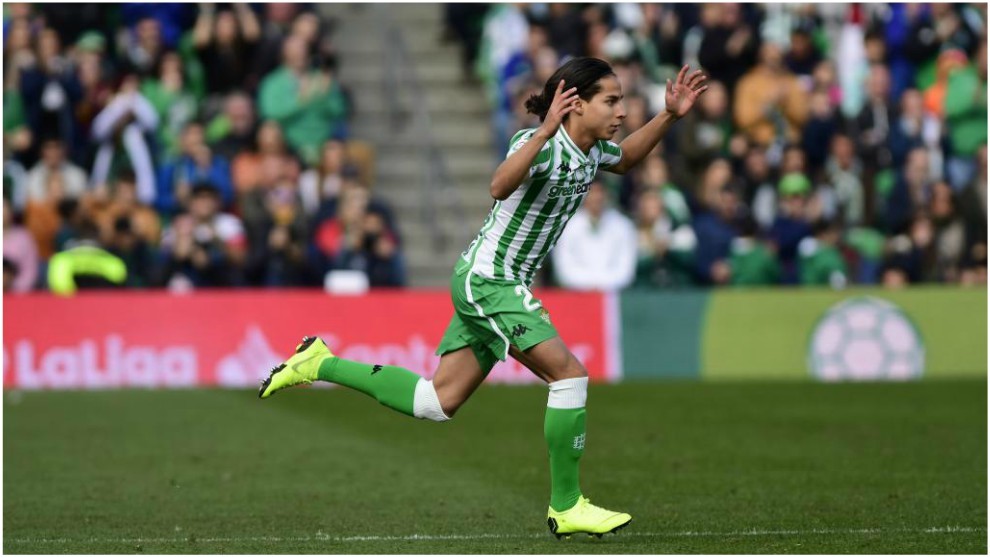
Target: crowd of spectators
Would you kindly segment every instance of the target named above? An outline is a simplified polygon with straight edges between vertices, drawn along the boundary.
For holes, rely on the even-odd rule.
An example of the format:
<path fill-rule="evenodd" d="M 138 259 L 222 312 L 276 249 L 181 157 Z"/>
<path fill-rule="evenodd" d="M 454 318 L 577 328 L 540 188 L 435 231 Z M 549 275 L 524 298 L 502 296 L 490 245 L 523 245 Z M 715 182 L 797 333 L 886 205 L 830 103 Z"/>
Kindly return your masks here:
<path fill-rule="evenodd" d="M 398 231 L 391 209 L 371 193 L 373 152 L 368 145 L 349 139 L 348 122 L 352 107 L 347 90 L 337 78 L 332 22 L 303 4 L 48 4 L 4 3 L 3 20 L 4 292 L 25 292 L 46 288 L 65 294 L 88 285 L 166 287 L 175 290 L 206 287 L 323 285 L 327 273 L 338 270 L 363 272 L 371 286 L 402 286 L 405 281 Z"/>
<path fill-rule="evenodd" d="M 983 4 L 555 4 L 447 5 L 447 36 L 463 44 L 466 78 L 481 81 L 490 100 L 496 160 L 503 157 L 513 132 L 540 124 L 522 105 L 568 57 L 584 55 L 609 59 L 624 90 L 627 116 L 617 142 L 664 109 L 663 83 L 684 64 L 705 70 L 711 85 L 695 110 L 680 122 L 641 166 L 622 177 L 604 173 L 558 245 L 547 281 L 568 287 L 607 289 L 634 286 L 810 284 L 814 285 L 881 284 L 892 287 L 923 282 L 985 284 L 987 268 L 987 6 Z"/>
<path fill-rule="evenodd" d="M 548 266 L 546 283 L 576 288 L 794 284 L 828 285 L 938 283 L 985 284 L 987 266 L 987 113 L 986 4 L 444 4 L 447 39 L 461 42 L 465 76 L 480 83 L 489 99 L 496 160 L 502 160 L 512 133 L 539 123 L 522 105 L 569 56 L 588 55 L 610 60 L 624 89 L 627 116 L 616 142 L 663 110 L 663 83 L 684 64 L 701 68 L 710 76 L 710 87 L 697 106 L 641 165 L 623 177 L 603 173 Z M 333 24 L 304 4 L 4 4 L 4 291 L 74 291 L 73 275 L 89 275 L 93 282 L 138 287 L 317 286 L 333 271 L 359 271 L 372 286 L 401 286 L 406 280 L 396 214 L 373 193 L 373 149 L 348 137 L 353 101 L 337 77 Z"/>

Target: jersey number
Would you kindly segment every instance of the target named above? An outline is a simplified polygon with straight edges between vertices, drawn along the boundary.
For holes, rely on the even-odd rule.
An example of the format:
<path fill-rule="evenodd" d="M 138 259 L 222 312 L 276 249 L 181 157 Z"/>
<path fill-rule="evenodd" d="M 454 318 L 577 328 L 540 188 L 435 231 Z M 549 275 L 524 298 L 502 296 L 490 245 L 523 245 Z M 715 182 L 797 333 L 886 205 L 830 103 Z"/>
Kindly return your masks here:
<path fill-rule="evenodd" d="M 534 311 L 540 308 L 541 306 L 539 301 L 533 302 L 533 295 L 528 289 L 521 285 L 518 285 L 515 289 L 515 294 L 518 296 L 523 296 L 523 306 L 528 311 Z"/>

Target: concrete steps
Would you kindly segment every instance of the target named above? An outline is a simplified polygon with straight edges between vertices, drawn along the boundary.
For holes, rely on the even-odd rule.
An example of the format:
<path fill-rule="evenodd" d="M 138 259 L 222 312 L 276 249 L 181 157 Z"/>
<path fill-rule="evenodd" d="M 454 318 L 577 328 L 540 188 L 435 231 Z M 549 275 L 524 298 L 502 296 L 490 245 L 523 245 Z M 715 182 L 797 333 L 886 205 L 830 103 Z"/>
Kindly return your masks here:
<path fill-rule="evenodd" d="M 340 54 L 339 79 L 351 90 L 355 111 L 351 126 L 353 137 L 370 142 L 376 150 L 376 180 L 373 191 L 394 206 L 403 238 L 403 246 L 410 286 L 446 288 L 452 266 L 476 234 L 491 207 L 488 185 L 496 163 L 491 146 L 490 110 L 480 88 L 464 81 L 457 45 L 441 43 L 443 6 L 433 4 L 394 4 L 384 5 L 320 4 L 317 9 L 336 20 L 334 42 Z M 400 106 L 408 113 L 405 121 L 392 121 L 388 111 L 385 21 L 389 18 L 397 23 L 407 46 L 411 63 L 424 90 L 422 98 L 411 98 L 410 91 L 398 91 Z M 421 107 L 428 111 L 433 139 L 442 151 L 454 191 L 432 190 L 435 202 L 432 221 L 425 218 L 424 204 L 429 197 L 424 178 L 427 163 L 422 150 L 423 137 L 417 133 L 413 120 L 414 110 Z M 435 241 L 434 222 L 444 235 L 440 245 Z"/>

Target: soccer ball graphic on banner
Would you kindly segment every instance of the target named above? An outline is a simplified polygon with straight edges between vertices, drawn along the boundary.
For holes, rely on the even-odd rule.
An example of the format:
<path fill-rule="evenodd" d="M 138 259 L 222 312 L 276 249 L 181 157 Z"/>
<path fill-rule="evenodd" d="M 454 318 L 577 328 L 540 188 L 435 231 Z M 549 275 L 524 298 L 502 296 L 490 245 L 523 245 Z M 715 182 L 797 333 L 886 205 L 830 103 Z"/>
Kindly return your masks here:
<path fill-rule="evenodd" d="M 859 380 L 907 380 L 920 378 L 924 370 L 925 351 L 921 335 L 909 318 L 895 304 L 871 296 L 846 300 L 830 308 L 815 326 L 808 346 L 808 365 L 813 376 L 824 381 Z"/>

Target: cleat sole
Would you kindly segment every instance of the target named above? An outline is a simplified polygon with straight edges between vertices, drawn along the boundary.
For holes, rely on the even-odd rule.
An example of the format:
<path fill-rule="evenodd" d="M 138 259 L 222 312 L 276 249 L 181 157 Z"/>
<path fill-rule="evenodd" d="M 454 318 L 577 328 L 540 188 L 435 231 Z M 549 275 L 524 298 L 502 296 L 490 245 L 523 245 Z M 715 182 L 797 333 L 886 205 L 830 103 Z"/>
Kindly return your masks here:
<path fill-rule="evenodd" d="M 260 390 L 258 394 L 259 398 L 263 398 L 266 391 L 270 385 L 275 374 L 285 369 L 286 364 L 282 363 L 270 370 L 269 377 L 262 381 Z M 320 338 L 316 336 L 305 336 L 295 350 L 294 354 L 298 354 L 306 350 L 315 342 Z"/>
<path fill-rule="evenodd" d="M 266 390 L 271 383 L 273 376 L 280 371 L 286 367 L 284 363 L 273 368 L 270 372 L 269 377 L 263 380 L 258 394 L 259 398 L 262 398 Z"/>
<path fill-rule="evenodd" d="M 608 533 L 613 534 L 617 533 L 620 530 L 628 526 L 632 522 L 632 518 L 624 523 L 618 526 L 617 526 L 608 532 Z M 598 536 L 601 537 L 601 535 Z"/>
<path fill-rule="evenodd" d="M 624 523 L 619 525 L 608 531 L 603 533 L 589 532 L 556 533 L 556 530 L 558 526 L 556 521 L 552 518 L 548 518 L 548 525 L 550 528 L 552 533 L 558 540 L 565 539 L 570 539 L 573 534 L 578 534 L 583 533 L 588 535 L 588 537 L 594 537 L 601 539 L 607 534 L 615 534 L 632 523 L 632 519 Z"/>

